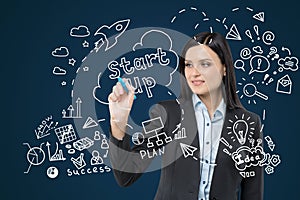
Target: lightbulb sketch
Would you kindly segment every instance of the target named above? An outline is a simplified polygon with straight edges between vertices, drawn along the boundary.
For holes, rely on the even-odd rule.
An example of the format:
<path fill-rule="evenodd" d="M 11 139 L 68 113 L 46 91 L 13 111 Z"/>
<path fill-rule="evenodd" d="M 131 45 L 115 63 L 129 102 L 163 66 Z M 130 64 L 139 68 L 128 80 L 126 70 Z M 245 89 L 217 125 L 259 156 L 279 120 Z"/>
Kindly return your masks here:
<path fill-rule="evenodd" d="M 233 128 L 232 129 L 234 133 L 235 134 L 238 141 L 241 145 L 245 144 L 246 140 L 246 136 L 248 132 L 248 124 L 243 120 L 238 120 L 233 124 Z"/>
<path fill-rule="evenodd" d="M 235 115 L 235 120 L 229 119 L 229 122 L 233 125 L 226 128 L 229 129 L 228 135 L 230 135 L 233 142 L 236 142 L 236 140 L 242 145 L 244 145 L 246 141 L 247 137 L 249 140 L 252 139 L 252 135 L 255 133 L 253 131 L 255 130 L 254 126 L 255 122 L 253 121 L 251 121 L 251 117 L 246 117 L 243 113 L 241 117 L 237 117 L 239 116 Z"/>

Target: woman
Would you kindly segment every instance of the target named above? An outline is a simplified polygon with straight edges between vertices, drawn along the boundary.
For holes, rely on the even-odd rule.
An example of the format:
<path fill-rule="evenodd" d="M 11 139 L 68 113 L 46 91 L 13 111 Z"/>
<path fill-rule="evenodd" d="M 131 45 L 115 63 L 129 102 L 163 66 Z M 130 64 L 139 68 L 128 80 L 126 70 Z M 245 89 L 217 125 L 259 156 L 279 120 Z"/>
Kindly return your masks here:
<path fill-rule="evenodd" d="M 203 32 L 197 35 L 186 44 L 180 60 L 180 72 L 183 76 L 181 93 L 181 97 L 176 101 L 169 101 L 161 102 L 151 111 L 151 118 L 161 117 L 164 125 L 161 131 L 169 137 L 173 138 L 173 142 L 164 142 L 165 151 L 162 157 L 162 166 L 160 182 L 155 199 L 160 200 L 195 200 L 201 199 L 234 200 L 238 199 L 245 200 L 263 200 L 263 169 L 256 164 L 250 164 L 241 158 L 249 158 L 248 154 L 239 153 L 240 148 L 249 149 L 254 146 L 254 141 L 261 141 L 262 135 L 260 131 L 260 121 L 257 115 L 246 110 L 242 106 L 236 93 L 236 84 L 232 57 L 228 43 L 223 36 L 218 33 Z M 111 117 L 111 147 L 110 156 L 116 179 L 120 185 L 127 186 L 136 181 L 146 169 L 152 159 L 140 159 L 138 152 L 149 147 L 146 143 L 141 145 L 130 148 L 130 138 L 126 133 L 126 124 L 133 103 L 134 91 L 125 79 L 129 93 L 125 92 L 121 84 L 117 82 L 109 96 L 109 106 Z M 245 115 L 254 127 L 251 133 L 247 132 L 239 125 L 232 120 L 242 117 L 238 122 L 246 122 Z M 185 128 L 186 136 L 179 139 L 174 136 L 174 131 L 178 124 Z M 147 126 L 152 130 L 161 126 L 155 121 Z M 185 154 L 184 147 L 190 148 L 189 156 Z M 233 128 L 234 122 L 235 136 L 228 128 Z M 160 147 L 156 144 L 154 150 Z"/>

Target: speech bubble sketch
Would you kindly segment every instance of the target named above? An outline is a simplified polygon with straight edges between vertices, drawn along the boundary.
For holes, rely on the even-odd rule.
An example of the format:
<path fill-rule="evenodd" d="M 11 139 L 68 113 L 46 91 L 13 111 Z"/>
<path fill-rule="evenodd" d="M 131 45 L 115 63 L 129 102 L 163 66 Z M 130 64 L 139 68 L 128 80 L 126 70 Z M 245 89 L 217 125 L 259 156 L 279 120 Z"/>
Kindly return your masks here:
<path fill-rule="evenodd" d="M 240 69 L 245 72 L 244 65 L 245 67 L 245 64 L 243 60 L 239 59 L 238 59 L 234 62 L 234 66 L 236 69 Z"/>
<path fill-rule="evenodd" d="M 90 35 L 90 32 L 87 26 L 83 25 L 78 25 L 80 26 L 71 28 L 70 32 L 70 36 L 75 37 L 86 37 Z"/>
<path fill-rule="evenodd" d="M 118 41 L 118 37 L 120 37 L 126 30 L 130 22 L 130 19 L 124 19 L 126 20 L 121 20 L 116 22 L 109 26 L 108 25 L 104 25 L 99 28 L 95 33 L 94 36 L 100 35 L 104 38 L 100 38 L 95 44 L 96 48 L 98 46 L 105 41 L 106 42 L 106 46 L 105 51 L 109 50 L 111 48 L 116 45 Z M 115 37 L 110 37 L 113 36 Z"/>
<path fill-rule="evenodd" d="M 53 55 L 51 56 L 58 57 L 67 57 L 69 55 L 69 51 L 67 47 L 62 46 L 62 47 L 55 48 L 55 50 L 53 50 L 51 54 Z"/>
<path fill-rule="evenodd" d="M 24 173 L 28 174 L 30 170 L 32 165 L 36 166 L 40 165 L 44 162 L 45 158 L 45 154 L 43 150 L 42 149 L 42 145 L 45 143 L 41 143 L 39 147 L 32 147 L 28 144 L 30 143 L 23 143 L 23 145 L 27 145 L 29 149 L 26 156 L 29 163 L 30 164 L 28 168 Z"/>
<path fill-rule="evenodd" d="M 52 73 L 55 75 L 66 75 L 66 70 L 58 66 L 55 66 L 53 69 Z"/>
<path fill-rule="evenodd" d="M 273 32 L 271 31 L 265 31 L 262 37 L 263 42 L 267 45 L 271 45 L 274 40 L 275 40 L 275 36 Z"/>
<path fill-rule="evenodd" d="M 230 29 L 228 33 L 226 35 L 226 39 L 233 40 L 242 40 L 242 39 L 238 30 L 235 24 L 233 24 Z"/>
<path fill-rule="evenodd" d="M 288 74 L 286 74 L 286 75 L 282 77 L 277 81 L 276 90 L 277 93 L 290 94 L 292 93 L 292 81 Z"/>
<path fill-rule="evenodd" d="M 250 66 L 251 68 L 249 72 L 249 75 L 255 72 L 259 73 L 263 73 L 270 69 L 270 63 L 267 58 L 261 55 L 256 55 L 254 56 L 250 59 Z"/>
<path fill-rule="evenodd" d="M 290 57 L 288 56 L 284 58 L 280 58 L 278 61 L 278 65 L 283 67 L 286 70 L 297 71 L 298 69 L 298 58 L 294 57 Z"/>

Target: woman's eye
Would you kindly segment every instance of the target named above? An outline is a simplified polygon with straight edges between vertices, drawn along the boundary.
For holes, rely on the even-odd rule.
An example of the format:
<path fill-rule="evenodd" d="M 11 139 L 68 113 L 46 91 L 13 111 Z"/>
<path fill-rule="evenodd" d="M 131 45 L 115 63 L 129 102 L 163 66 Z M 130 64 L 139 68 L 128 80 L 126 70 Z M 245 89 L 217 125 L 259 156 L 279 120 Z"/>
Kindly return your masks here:
<path fill-rule="evenodd" d="M 204 62 L 202 63 L 201 64 L 202 67 L 207 67 L 211 66 L 211 63 L 207 62 Z"/>
<path fill-rule="evenodd" d="M 188 63 L 185 63 L 185 67 L 192 67 L 192 64 Z"/>

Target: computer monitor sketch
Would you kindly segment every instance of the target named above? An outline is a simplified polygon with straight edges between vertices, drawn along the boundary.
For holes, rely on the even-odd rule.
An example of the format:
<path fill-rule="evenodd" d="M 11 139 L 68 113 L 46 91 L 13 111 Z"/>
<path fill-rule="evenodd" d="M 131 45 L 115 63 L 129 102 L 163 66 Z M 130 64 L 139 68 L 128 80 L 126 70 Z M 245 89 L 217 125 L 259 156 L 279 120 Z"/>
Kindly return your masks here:
<path fill-rule="evenodd" d="M 156 117 L 158 118 L 155 118 L 142 122 L 142 124 L 145 134 L 149 134 L 151 132 L 155 132 L 157 135 L 157 131 L 158 131 L 163 128 L 164 128 L 164 125 L 161 119 L 161 117 Z M 152 123 L 156 125 L 155 127 L 153 126 L 147 126 L 151 123 L 152 125 Z"/>

